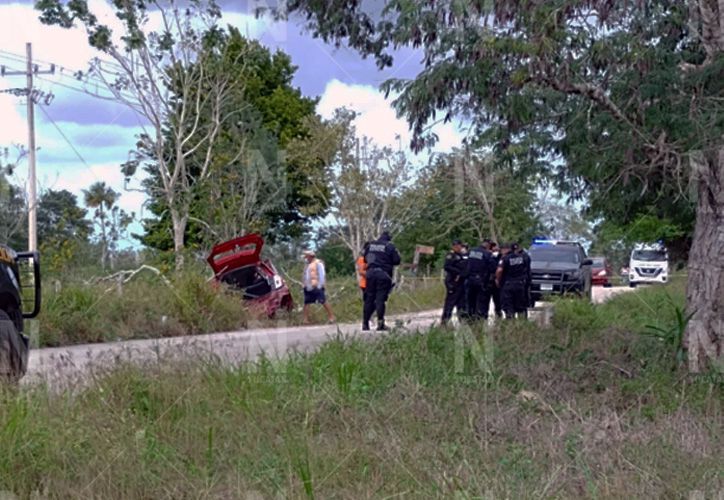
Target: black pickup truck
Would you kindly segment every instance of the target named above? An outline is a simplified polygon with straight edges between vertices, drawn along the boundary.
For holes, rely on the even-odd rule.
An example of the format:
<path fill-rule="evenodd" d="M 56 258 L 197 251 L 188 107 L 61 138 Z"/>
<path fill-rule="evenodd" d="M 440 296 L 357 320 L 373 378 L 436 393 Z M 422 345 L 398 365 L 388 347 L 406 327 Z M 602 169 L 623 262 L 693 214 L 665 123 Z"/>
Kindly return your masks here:
<path fill-rule="evenodd" d="M 571 293 L 591 299 L 592 287 L 592 260 L 587 258 L 586 253 L 581 245 L 574 243 L 551 243 L 532 246 L 529 250 L 531 261 L 531 299 L 537 301 L 545 295 L 562 295 Z"/>
<path fill-rule="evenodd" d="M 17 381 L 25 374 L 27 367 L 29 344 L 29 339 L 24 333 L 24 319 L 36 317 L 39 312 L 41 295 L 39 259 L 37 252 L 24 252 L 18 253 L 4 245 L 0 244 L 0 384 L 4 381 Z"/>

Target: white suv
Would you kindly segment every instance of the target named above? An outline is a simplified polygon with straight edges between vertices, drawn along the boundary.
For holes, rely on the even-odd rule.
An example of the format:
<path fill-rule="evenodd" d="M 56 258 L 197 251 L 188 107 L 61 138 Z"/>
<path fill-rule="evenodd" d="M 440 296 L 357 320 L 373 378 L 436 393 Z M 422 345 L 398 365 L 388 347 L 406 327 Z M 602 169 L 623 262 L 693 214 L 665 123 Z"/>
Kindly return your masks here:
<path fill-rule="evenodd" d="M 634 288 L 637 284 L 644 283 L 666 283 L 668 280 L 668 273 L 669 269 L 668 260 L 668 254 L 666 248 L 661 245 L 655 245 L 637 244 L 631 254 L 629 266 L 629 286 Z"/>

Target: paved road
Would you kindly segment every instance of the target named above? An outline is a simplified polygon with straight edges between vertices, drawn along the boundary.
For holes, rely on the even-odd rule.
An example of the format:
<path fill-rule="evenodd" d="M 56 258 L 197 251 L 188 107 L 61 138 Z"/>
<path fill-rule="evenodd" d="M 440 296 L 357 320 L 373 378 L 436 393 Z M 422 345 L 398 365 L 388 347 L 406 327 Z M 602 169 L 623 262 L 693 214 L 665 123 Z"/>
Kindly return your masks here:
<path fill-rule="evenodd" d="M 359 324 L 348 324 L 305 326 L 286 326 L 281 324 L 275 328 L 263 328 L 186 337 L 126 341 L 120 342 L 37 349 L 31 351 L 28 372 L 22 383 L 29 384 L 44 382 L 56 389 L 75 387 L 78 383 L 92 380 L 93 376 L 115 366 L 119 363 L 131 361 L 140 365 L 155 365 L 162 361 L 175 360 L 205 359 L 224 364 L 237 364 L 242 361 L 256 358 L 263 353 L 273 357 L 296 351 L 309 352 L 336 335 L 370 338 L 380 334 L 376 332 L 359 332 Z M 408 331 L 424 329 L 439 320 L 440 309 L 391 317 L 387 322 Z M 623 287 L 611 288 L 594 288 L 593 302 L 603 302 L 613 295 L 630 289 Z M 536 312 L 533 319 L 542 318 L 544 312 Z M 544 311 L 548 305 L 539 304 Z"/>

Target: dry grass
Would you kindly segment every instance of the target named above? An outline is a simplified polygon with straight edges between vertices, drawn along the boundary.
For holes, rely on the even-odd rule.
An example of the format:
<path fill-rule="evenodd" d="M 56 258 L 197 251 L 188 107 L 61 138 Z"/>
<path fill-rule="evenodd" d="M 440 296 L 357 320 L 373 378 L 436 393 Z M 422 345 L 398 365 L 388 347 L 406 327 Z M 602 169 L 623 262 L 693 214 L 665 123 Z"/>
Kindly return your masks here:
<path fill-rule="evenodd" d="M 141 370 L 124 366 L 99 380 L 97 386 L 74 395 L 52 396 L 40 388 L 7 397 L 0 407 L 0 487 L 26 498 L 35 492 L 51 498 L 520 498 L 686 498 L 696 490 L 711 498 L 724 489 L 722 425 L 724 393 L 721 374 L 710 373 L 695 377 L 671 368 L 671 355 L 663 344 L 638 334 L 637 326 L 654 320 L 647 308 L 634 308 L 631 297 L 620 297 L 603 306 L 590 307 L 574 302 L 561 302 L 555 327 L 539 332 L 533 324 L 513 323 L 489 331 L 473 330 L 477 345 L 486 345 L 485 358 L 451 331 L 435 330 L 415 335 L 390 334 L 372 343 L 337 339 L 310 355 L 296 355 L 282 363 L 265 360 L 233 369 L 198 364 Z M 662 289 L 644 291 L 642 299 L 656 304 Z M 629 325 L 612 312 L 629 309 Z M 666 321 L 666 311 L 657 311 L 658 321 Z"/>
<path fill-rule="evenodd" d="M 273 326 L 280 321 L 287 325 L 297 325 L 302 323 L 301 307 L 302 301 L 301 289 L 291 288 L 297 308 L 292 313 L 280 312 L 274 321 L 251 317 L 238 293 L 215 289 L 200 272 L 192 270 L 184 274 L 173 277 L 170 287 L 155 277 L 144 277 L 128 284 L 119 292 L 111 285 L 66 284 L 57 292 L 51 285 L 44 288 L 43 312 L 37 321 L 39 334 L 38 345 L 42 347 L 149 338 L 158 338 L 243 329 L 252 324 L 257 327 Z M 388 308 L 391 315 L 439 307 L 444 297 L 444 290 L 440 279 L 418 280 L 407 279 L 391 295 Z M 339 321 L 348 322 L 361 321 L 361 295 L 353 279 L 337 279 L 330 283 L 327 290 L 329 300 Z M 313 322 L 326 323 L 326 313 L 317 305 L 312 312 Z"/>

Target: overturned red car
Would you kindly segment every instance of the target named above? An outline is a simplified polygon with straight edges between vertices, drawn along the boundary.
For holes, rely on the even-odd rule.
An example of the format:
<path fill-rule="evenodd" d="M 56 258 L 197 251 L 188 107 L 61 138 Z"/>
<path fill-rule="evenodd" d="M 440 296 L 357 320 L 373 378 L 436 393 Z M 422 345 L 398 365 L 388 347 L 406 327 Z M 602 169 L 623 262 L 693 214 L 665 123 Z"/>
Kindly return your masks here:
<path fill-rule="evenodd" d="M 216 281 L 242 293 L 243 298 L 251 309 L 271 317 L 279 310 L 293 310 L 293 300 L 290 292 L 285 282 L 269 259 L 261 260 L 261 253 L 264 243 L 263 238 L 257 234 L 250 234 L 216 245 L 213 249 L 207 260 L 214 272 Z"/>

